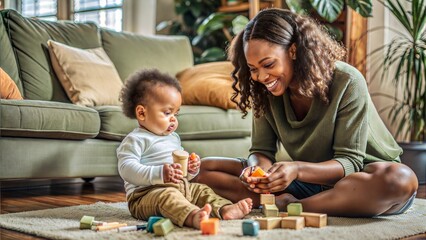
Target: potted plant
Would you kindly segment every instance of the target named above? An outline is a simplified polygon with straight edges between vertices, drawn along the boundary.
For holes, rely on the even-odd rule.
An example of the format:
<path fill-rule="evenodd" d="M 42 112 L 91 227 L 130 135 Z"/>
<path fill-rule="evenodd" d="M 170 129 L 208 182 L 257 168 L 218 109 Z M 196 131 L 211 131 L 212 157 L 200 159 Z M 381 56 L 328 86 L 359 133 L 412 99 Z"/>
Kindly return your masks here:
<path fill-rule="evenodd" d="M 384 109 L 389 111 L 388 117 L 396 130 L 396 137 L 401 137 L 409 141 L 400 143 L 404 150 L 402 157 L 402 162 L 408 165 L 415 171 L 420 183 L 426 183 L 426 178 L 425 174 L 426 168 L 426 87 L 426 3 L 424 0 L 378 0 L 403 27 L 403 31 L 391 30 L 397 32 L 397 36 L 392 39 L 390 43 L 383 46 L 384 54 L 384 59 L 381 65 L 381 78 L 382 83 L 392 83 L 395 87 L 395 95 L 381 94 L 380 95 L 391 99 L 393 103 Z M 403 6 L 411 5 L 408 11 Z"/>

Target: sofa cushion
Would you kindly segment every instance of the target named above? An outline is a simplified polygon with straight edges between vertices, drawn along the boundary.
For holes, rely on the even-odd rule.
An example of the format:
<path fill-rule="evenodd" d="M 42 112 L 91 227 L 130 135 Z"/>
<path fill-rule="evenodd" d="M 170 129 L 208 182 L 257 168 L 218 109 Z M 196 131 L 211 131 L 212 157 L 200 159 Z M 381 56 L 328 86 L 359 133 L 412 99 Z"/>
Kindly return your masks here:
<path fill-rule="evenodd" d="M 179 122 L 179 126 L 177 132 L 180 136 L 182 140 L 221 139 L 230 138 L 241 138 L 250 136 L 251 130 L 251 116 L 248 116 L 244 119 L 241 118 L 241 113 L 236 110 L 224 110 L 219 108 L 207 106 L 196 106 L 182 105 L 178 116 Z M 122 112 L 121 108 L 117 106 L 100 106 L 93 108 L 98 111 L 101 119 L 101 127 L 98 138 L 101 138 L 120 141 L 131 131 L 138 126 L 137 120 L 127 118 Z"/>
<path fill-rule="evenodd" d="M 1 136 L 24 137 L 49 138 L 66 139 L 86 139 L 96 137 L 100 128 L 100 121 L 98 113 L 93 109 L 72 104 L 47 101 L 29 100 L 11 100 L 1 99 L 1 109 L 0 130 Z"/>
<path fill-rule="evenodd" d="M 133 73 L 143 68 L 156 68 L 163 72 L 170 74 L 175 77 L 176 73 L 193 65 L 193 58 L 191 46 L 187 37 L 183 36 L 146 36 L 123 32 L 117 32 L 105 29 L 101 29 L 102 43 L 103 47 L 115 66 L 123 82 Z"/>
<path fill-rule="evenodd" d="M 20 76 L 22 82 L 24 98 L 35 100 L 52 100 L 65 102 L 69 102 L 69 100 L 55 76 L 54 72 L 51 66 L 46 42 L 50 39 L 75 47 L 84 49 L 101 47 L 99 29 L 95 23 L 88 23 L 56 22 L 38 20 L 24 17 L 14 10 L 7 10 L 2 12 L 4 23 L 17 59 Z"/>
<path fill-rule="evenodd" d="M 48 43 L 52 64 L 58 78 L 72 102 L 79 105 L 88 106 L 111 105 L 120 105 L 119 94 L 123 85 L 114 65 L 102 48 L 86 49 L 75 48 L 50 40 L 49 39 Z"/>
<path fill-rule="evenodd" d="M 232 87 L 233 81 L 231 77 L 231 73 L 234 68 L 231 62 L 227 61 L 222 62 L 215 62 L 200 64 L 184 70 L 180 72 L 176 76 L 182 87 L 182 91 L 183 104 L 188 105 L 199 105 L 214 106 L 226 109 L 238 109 L 235 103 L 230 100 L 234 92 Z"/>
<path fill-rule="evenodd" d="M 2 14 L 0 14 L 0 47 L 1 45 L 0 52 L 1 50 L 0 59 L 0 66 L 11 78 L 16 84 L 22 96 L 22 90 L 23 90 L 21 81 L 19 75 L 18 71 L 19 72 L 14 53 L 7 33 L 5 23 L 4 25 Z M 2 13 L 3 13 L 8 10 L 3 10 Z"/>

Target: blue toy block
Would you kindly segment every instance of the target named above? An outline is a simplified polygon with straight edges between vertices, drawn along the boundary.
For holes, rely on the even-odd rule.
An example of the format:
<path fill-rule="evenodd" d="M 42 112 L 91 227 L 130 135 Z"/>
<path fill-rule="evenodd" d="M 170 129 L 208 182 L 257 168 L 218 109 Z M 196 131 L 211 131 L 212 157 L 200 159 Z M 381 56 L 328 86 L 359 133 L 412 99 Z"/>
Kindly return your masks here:
<path fill-rule="evenodd" d="M 243 234 L 243 235 L 247 236 L 257 236 L 259 232 L 260 227 L 258 222 L 254 220 L 248 219 L 250 220 L 244 220 L 242 224 Z"/>
<path fill-rule="evenodd" d="M 163 219 L 163 217 L 159 216 L 152 216 L 150 217 L 149 217 L 147 225 L 147 232 L 153 233 L 154 232 L 153 225 L 157 222 Z"/>

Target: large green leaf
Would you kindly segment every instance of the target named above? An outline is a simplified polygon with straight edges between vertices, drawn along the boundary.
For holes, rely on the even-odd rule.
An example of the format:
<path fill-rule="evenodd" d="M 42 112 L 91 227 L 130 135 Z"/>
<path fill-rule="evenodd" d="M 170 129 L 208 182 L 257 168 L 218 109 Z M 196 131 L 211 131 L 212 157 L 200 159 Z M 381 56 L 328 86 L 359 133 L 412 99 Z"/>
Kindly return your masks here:
<path fill-rule="evenodd" d="M 226 59 L 226 55 L 224 50 L 220 48 L 216 47 L 211 47 L 213 48 L 206 49 L 201 55 L 200 60 L 199 58 L 200 63 L 203 62 L 208 62 L 221 61 Z"/>
<path fill-rule="evenodd" d="M 319 15 L 329 22 L 333 22 L 338 18 L 342 11 L 344 6 L 344 0 L 310 0 L 311 4 L 315 8 Z"/>
<path fill-rule="evenodd" d="M 221 29 L 224 27 L 226 22 L 230 22 L 234 19 L 236 15 L 232 14 L 220 13 L 213 13 L 203 21 L 200 25 L 197 30 L 197 34 L 199 35 L 203 35 L 207 32 L 211 32 L 216 30 Z"/>
<path fill-rule="evenodd" d="M 371 17 L 372 15 L 372 1 L 370 0 L 347 0 L 347 3 L 349 7 L 350 7 L 364 17 Z"/>
<path fill-rule="evenodd" d="M 232 20 L 232 27 L 233 27 L 232 31 L 234 35 L 236 35 L 240 32 L 244 30 L 245 27 L 249 21 L 250 20 L 246 17 L 242 15 L 240 15 L 235 18 L 235 19 Z"/>
<path fill-rule="evenodd" d="M 290 10 L 293 12 L 300 14 L 305 14 L 309 12 L 312 8 L 312 6 L 309 0 L 286 0 L 286 3 Z"/>

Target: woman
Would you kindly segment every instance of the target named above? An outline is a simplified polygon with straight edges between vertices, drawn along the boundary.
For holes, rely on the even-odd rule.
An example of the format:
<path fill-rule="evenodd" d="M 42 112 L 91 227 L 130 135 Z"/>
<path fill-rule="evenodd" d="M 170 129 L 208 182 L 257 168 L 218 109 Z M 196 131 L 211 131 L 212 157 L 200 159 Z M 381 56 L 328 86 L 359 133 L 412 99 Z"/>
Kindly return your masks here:
<path fill-rule="evenodd" d="M 333 40 L 311 19 L 280 9 L 269 9 L 260 12 L 233 41 L 229 49 L 229 56 L 235 68 L 232 74 L 235 92 L 233 99 L 245 115 L 253 108 L 253 120 L 252 143 L 248 159 L 202 159 L 201 173 L 196 181 L 207 184 L 219 194 L 235 202 L 246 197 L 251 197 L 257 207 L 259 203 L 259 193 L 275 193 L 278 207 L 283 211 L 289 202 L 299 202 L 303 204 L 304 211 L 325 213 L 336 216 L 372 216 L 404 213 L 411 205 L 418 187 L 417 178 L 411 169 L 399 162 L 402 151 L 384 125 L 371 101 L 364 78 L 354 67 L 339 61 L 345 56 L 345 50 Z M 277 142 L 281 143 L 294 161 L 286 162 L 276 162 Z M 250 177 L 250 173 L 258 167 L 267 171 L 267 177 L 263 178 Z"/>

